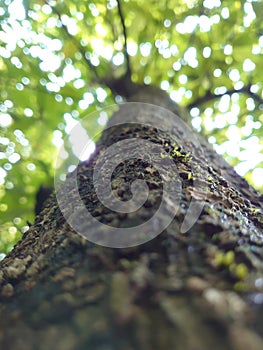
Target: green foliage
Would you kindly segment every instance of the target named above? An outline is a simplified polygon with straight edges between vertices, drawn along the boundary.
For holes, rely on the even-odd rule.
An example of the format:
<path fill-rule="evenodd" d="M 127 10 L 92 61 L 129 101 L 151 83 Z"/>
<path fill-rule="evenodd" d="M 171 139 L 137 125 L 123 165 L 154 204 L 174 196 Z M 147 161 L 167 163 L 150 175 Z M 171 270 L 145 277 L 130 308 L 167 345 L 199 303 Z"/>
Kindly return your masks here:
<path fill-rule="evenodd" d="M 33 211 L 36 192 L 40 185 L 52 185 L 57 149 L 73 124 L 88 114 L 114 103 L 114 97 L 103 81 L 119 77 L 127 71 L 127 64 L 124 41 L 124 33 L 116 0 L 100 0 L 93 3 L 82 0 L 57 1 L 5 0 L 0 10 L 0 118 L 0 251 L 7 252 L 27 228 L 27 220 L 34 221 Z M 262 133 L 263 114 L 262 110 L 263 52 L 262 1 L 212 1 L 185 0 L 147 1 L 121 0 L 125 21 L 129 59 L 133 81 L 160 86 L 170 94 L 171 98 L 189 108 L 196 128 L 205 132 L 218 151 L 226 156 L 227 160 L 256 187 L 263 190 L 262 175 L 263 154 Z M 93 134 L 102 128 L 93 113 L 90 120 L 89 131 Z"/>

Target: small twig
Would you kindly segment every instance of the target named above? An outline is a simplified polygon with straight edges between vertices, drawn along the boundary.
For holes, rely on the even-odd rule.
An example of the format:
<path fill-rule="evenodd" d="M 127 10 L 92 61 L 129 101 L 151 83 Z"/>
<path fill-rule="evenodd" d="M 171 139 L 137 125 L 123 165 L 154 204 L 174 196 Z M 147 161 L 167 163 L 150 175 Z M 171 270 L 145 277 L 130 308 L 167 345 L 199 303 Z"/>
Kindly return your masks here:
<path fill-rule="evenodd" d="M 62 27 L 64 30 L 69 39 L 72 40 L 72 41 L 77 48 L 80 53 L 90 69 L 94 73 L 96 81 L 100 82 L 100 79 L 98 74 L 95 68 L 91 63 L 89 59 L 87 58 L 85 49 L 81 46 L 76 38 L 71 34 L 69 32 L 67 28 L 62 22 L 61 15 L 59 11 L 53 6 L 52 7 L 52 8 L 55 14 L 57 15 L 61 22 Z M 46 3 L 50 6 L 51 6 L 47 0 L 45 0 Z"/>
<path fill-rule="evenodd" d="M 251 86 L 250 84 L 248 85 L 243 87 L 239 89 L 233 89 L 229 90 L 224 93 L 216 94 L 214 94 L 209 91 L 203 96 L 199 98 L 198 98 L 193 102 L 188 105 L 189 110 L 190 109 L 212 100 L 215 99 L 217 99 L 225 95 L 232 95 L 235 93 L 242 93 L 252 97 L 255 101 L 257 101 L 259 105 L 263 104 L 263 100 L 259 95 L 255 93 L 250 90 Z"/>
<path fill-rule="evenodd" d="M 131 76 L 131 69 L 130 58 L 128 54 L 127 45 L 127 29 L 126 29 L 124 17 L 122 9 L 121 2 L 120 0 L 117 0 L 118 10 L 122 26 L 123 30 L 124 40 L 124 52 L 126 60 L 127 68 L 127 74 L 130 78 Z"/>

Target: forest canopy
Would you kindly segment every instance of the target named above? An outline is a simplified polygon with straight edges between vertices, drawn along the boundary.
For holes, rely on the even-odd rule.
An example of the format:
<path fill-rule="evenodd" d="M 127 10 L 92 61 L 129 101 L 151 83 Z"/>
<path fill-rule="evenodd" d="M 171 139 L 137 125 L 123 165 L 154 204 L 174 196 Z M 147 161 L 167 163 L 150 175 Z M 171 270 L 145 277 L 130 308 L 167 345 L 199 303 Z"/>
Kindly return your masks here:
<path fill-rule="evenodd" d="M 92 135 L 100 131 L 108 120 L 102 110 L 110 105 L 124 101 L 124 97 L 115 94 L 110 87 L 111 81 L 129 73 L 133 82 L 143 84 L 152 84 L 166 91 L 173 100 L 189 110 L 193 127 L 199 132 L 205 133 L 209 141 L 235 168 L 238 173 L 243 176 L 255 187 L 263 191 L 263 94 L 262 90 L 263 72 L 263 1 L 185 0 L 181 1 L 169 0 L 156 1 L 106 0 L 93 2 L 82 0 L 57 1 L 53 0 L 6 0 L 1 2 L 0 15 L 0 220 L 0 249 L 1 257 L 12 248 L 14 244 L 28 228 L 28 221 L 33 223 L 36 193 L 41 185 L 52 187 L 57 150 L 73 126 L 81 119 L 90 114 L 88 130 Z"/>

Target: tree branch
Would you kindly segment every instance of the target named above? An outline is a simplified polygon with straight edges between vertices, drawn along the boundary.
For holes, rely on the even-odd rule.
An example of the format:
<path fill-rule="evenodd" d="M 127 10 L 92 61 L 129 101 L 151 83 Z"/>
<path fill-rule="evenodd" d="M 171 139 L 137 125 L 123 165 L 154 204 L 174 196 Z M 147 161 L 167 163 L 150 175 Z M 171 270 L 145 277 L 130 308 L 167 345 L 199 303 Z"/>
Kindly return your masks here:
<path fill-rule="evenodd" d="M 257 94 L 251 91 L 251 84 L 248 85 L 243 87 L 239 89 L 232 89 L 220 94 L 215 94 L 210 91 L 207 91 L 205 95 L 196 99 L 194 102 L 190 103 L 187 107 L 190 109 L 212 100 L 217 99 L 225 95 L 232 95 L 235 93 L 240 93 L 245 94 L 251 97 L 256 101 L 257 101 L 259 105 L 263 104 L 263 99 Z"/>
<path fill-rule="evenodd" d="M 95 68 L 91 63 L 89 59 L 87 58 L 85 49 L 81 46 L 77 39 L 71 34 L 69 32 L 67 28 L 68 27 L 64 25 L 62 21 L 60 12 L 54 6 L 50 5 L 49 1 L 47 0 L 45 0 L 46 4 L 47 4 L 52 7 L 52 8 L 54 12 L 58 17 L 65 32 L 69 39 L 72 40 L 72 41 L 78 50 L 81 54 L 86 63 L 87 63 L 88 67 L 93 73 L 97 82 L 100 82 L 100 79 L 98 74 Z"/>
<path fill-rule="evenodd" d="M 122 0 L 117 0 L 118 10 L 122 26 L 123 30 L 124 40 L 124 54 L 126 59 L 127 69 L 127 74 L 130 78 L 131 76 L 131 71 L 130 58 L 128 54 L 127 45 L 127 30 L 125 24 L 124 15 L 122 10 L 121 1 Z"/>

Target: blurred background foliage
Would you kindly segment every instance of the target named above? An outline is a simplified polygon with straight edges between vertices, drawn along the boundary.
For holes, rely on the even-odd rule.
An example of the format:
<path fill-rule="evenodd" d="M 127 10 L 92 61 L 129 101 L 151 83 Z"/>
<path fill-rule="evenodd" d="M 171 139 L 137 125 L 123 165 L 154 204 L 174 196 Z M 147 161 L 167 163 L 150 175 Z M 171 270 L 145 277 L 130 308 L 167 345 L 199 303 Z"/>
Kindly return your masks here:
<path fill-rule="evenodd" d="M 58 147 L 63 146 L 63 139 L 78 120 L 90 114 L 88 129 L 92 133 L 102 128 L 106 121 L 99 113 L 92 113 L 123 99 L 119 96 L 114 96 L 105 82 L 123 75 L 129 65 L 133 82 L 157 85 L 167 91 L 173 100 L 189 108 L 194 128 L 207 134 L 210 143 L 255 187 L 262 191 L 263 187 L 263 110 L 262 90 L 263 74 L 263 1 L 239 0 L 227 1 L 221 0 L 146 0 L 107 0 L 88 1 L 84 0 L 0 0 L 0 200 L 0 257 L 4 256 L 27 229 L 29 223 L 34 221 L 35 196 L 40 185 L 53 186 L 53 176 Z M 125 46 L 125 28 L 127 33 Z"/>

